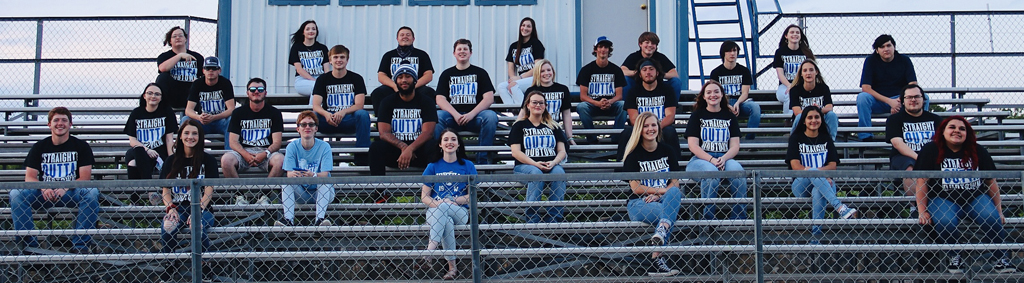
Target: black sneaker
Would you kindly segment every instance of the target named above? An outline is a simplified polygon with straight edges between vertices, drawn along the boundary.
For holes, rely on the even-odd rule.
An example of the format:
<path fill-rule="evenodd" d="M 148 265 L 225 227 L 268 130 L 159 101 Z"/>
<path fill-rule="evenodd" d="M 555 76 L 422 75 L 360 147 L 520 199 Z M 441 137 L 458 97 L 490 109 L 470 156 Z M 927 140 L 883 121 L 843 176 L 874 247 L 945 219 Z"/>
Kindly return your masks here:
<path fill-rule="evenodd" d="M 993 266 L 993 271 L 997 273 L 1015 273 L 1017 270 L 1015 266 L 1006 258 L 1004 258 L 996 261 Z"/>
<path fill-rule="evenodd" d="M 648 273 L 648 276 L 657 277 L 662 277 L 673 276 L 679 273 L 679 270 L 671 268 L 667 263 L 665 257 L 659 257 L 655 259 L 652 259 L 654 266 L 655 270 Z"/>
<path fill-rule="evenodd" d="M 295 226 L 292 220 L 290 220 L 282 218 L 283 219 L 277 220 L 275 221 L 274 226 Z"/>
<path fill-rule="evenodd" d="M 961 257 L 957 255 L 950 258 L 948 268 L 947 266 L 947 271 L 950 273 L 955 274 L 959 274 L 963 273 L 962 266 L 963 268 L 963 263 Z"/>

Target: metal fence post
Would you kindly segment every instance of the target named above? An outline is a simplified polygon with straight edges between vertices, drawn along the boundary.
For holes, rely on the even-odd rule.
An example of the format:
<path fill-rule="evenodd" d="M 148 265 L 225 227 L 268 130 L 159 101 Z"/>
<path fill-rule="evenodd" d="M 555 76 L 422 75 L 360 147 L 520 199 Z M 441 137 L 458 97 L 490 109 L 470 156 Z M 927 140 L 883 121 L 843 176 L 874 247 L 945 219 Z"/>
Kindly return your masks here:
<path fill-rule="evenodd" d="M 202 229 L 202 211 L 201 207 L 202 197 L 202 185 L 200 179 L 194 179 L 190 184 L 190 192 L 191 196 L 190 207 L 190 218 L 192 224 L 190 228 L 191 238 L 192 271 L 192 283 L 201 283 L 203 274 L 202 269 L 202 241 L 201 237 Z"/>
<path fill-rule="evenodd" d="M 475 175 L 469 175 L 467 184 L 469 188 L 470 200 L 469 204 L 471 236 L 472 264 L 472 268 L 473 282 L 482 282 L 482 262 L 480 256 L 481 244 L 479 234 L 479 213 L 477 204 L 478 192 L 477 180 Z"/>
<path fill-rule="evenodd" d="M 753 179 L 754 217 L 755 234 L 754 232 L 755 242 L 755 260 L 756 282 L 764 282 L 764 262 L 763 239 L 764 237 L 762 223 L 762 209 L 760 183 L 761 183 L 760 177 L 758 171 L 754 170 L 750 172 Z"/>
<path fill-rule="evenodd" d="M 191 34 L 190 30 L 191 18 L 190 16 L 185 18 L 185 23 L 183 28 L 186 34 Z M 190 47 L 190 41 L 188 40 L 186 40 L 186 49 L 189 49 Z"/>
<path fill-rule="evenodd" d="M 41 64 L 42 58 L 41 58 L 43 30 L 43 19 L 38 19 L 37 23 L 34 67 L 33 82 L 33 94 L 40 95 L 41 75 Z M 27 99 L 24 103 L 24 107 L 34 107 L 38 106 L 38 100 L 32 99 Z M 33 121 L 37 120 L 37 116 L 25 112 L 25 121 Z"/>
<path fill-rule="evenodd" d="M 950 33 L 951 39 L 950 46 L 951 68 L 951 87 L 955 88 L 957 87 L 956 72 L 956 35 L 955 14 L 950 14 Z M 954 92 L 954 100 L 956 94 Z M 962 104 L 961 106 L 961 112 L 962 110 Z"/>

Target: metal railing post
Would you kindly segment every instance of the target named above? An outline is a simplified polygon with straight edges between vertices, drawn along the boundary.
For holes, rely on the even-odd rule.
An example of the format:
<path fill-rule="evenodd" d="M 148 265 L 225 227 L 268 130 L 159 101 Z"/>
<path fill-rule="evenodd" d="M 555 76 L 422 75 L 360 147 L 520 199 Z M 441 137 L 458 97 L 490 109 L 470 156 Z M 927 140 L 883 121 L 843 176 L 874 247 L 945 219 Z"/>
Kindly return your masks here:
<path fill-rule="evenodd" d="M 951 38 L 950 47 L 951 71 L 951 87 L 955 88 L 957 87 L 956 70 L 956 25 L 955 14 L 950 14 L 950 34 Z M 962 111 L 962 104 L 959 109 Z"/>
<path fill-rule="evenodd" d="M 470 199 L 469 203 L 471 238 L 472 264 L 472 274 L 473 282 L 482 282 L 482 262 L 480 256 L 481 244 L 479 234 L 479 212 L 477 204 L 478 200 L 478 189 L 476 176 L 472 175 L 469 175 L 467 185 L 469 189 Z"/>
<path fill-rule="evenodd" d="M 758 171 L 754 170 L 750 172 L 753 179 L 753 189 L 754 207 L 753 211 L 754 215 L 754 220 L 755 254 L 756 252 L 755 260 L 756 282 L 763 283 L 764 281 L 764 260 L 763 239 L 764 237 L 762 223 L 762 209 L 760 184 L 762 183 Z"/>
<path fill-rule="evenodd" d="M 36 39 L 33 81 L 33 94 L 40 95 L 41 83 L 41 66 L 42 56 L 41 56 L 43 40 L 43 30 L 44 26 L 42 18 L 41 20 L 37 20 Z M 27 99 L 24 103 L 24 107 L 34 107 L 38 106 L 38 100 L 34 99 Z M 37 116 L 25 112 L 25 121 L 37 121 Z"/>
<path fill-rule="evenodd" d="M 202 265 L 202 239 L 201 235 L 202 231 L 202 211 L 201 207 L 202 197 L 202 185 L 200 179 L 194 179 L 190 184 L 190 190 L 191 198 L 189 210 L 192 224 L 190 228 L 191 238 L 191 251 L 192 259 L 191 270 L 193 283 L 201 283 L 203 278 Z"/>

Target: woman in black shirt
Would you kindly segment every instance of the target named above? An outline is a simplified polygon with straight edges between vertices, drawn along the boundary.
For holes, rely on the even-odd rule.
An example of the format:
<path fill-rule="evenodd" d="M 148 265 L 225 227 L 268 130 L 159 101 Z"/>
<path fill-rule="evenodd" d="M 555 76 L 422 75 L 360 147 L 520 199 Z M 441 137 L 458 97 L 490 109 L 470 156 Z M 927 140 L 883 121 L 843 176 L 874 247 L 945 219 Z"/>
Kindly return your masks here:
<path fill-rule="evenodd" d="M 774 60 L 772 64 L 776 71 L 780 85 L 777 89 L 776 96 L 778 100 L 783 103 L 783 114 L 793 114 L 792 110 L 789 108 L 790 102 L 789 90 L 791 86 L 799 67 L 800 63 L 807 59 L 813 59 L 815 58 L 809 46 L 808 40 L 801 27 L 791 24 L 785 30 L 781 38 L 777 49 L 774 55 Z"/>
<path fill-rule="evenodd" d="M 793 170 L 835 170 L 839 160 L 834 143 L 827 134 L 827 126 L 822 124 L 823 115 L 821 109 L 815 106 L 808 106 L 802 110 L 802 116 L 798 122 L 796 130 L 790 136 L 786 159 L 787 165 Z M 811 215 L 813 219 L 824 219 L 826 203 L 832 205 L 842 220 L 856 216 L 857 210 L 843 204 L 836 196 L 836 185 L 830 178 L 794 178 L 791 188 L 795 197 L 810 197 L 812 201 L 812 210 Z M 819 225 L 813 225 L 811 229 L 813 235 L 817 236 L 822 233 Z"/>
<path fill-rule="evenodd" d="M 532 70 L 535 66 L 535 59 L 544 59 L 545 48 L 538 38 L 535 21 L 529 17 L 525 17 L 520 21 L 518 32 L 518 39 L 510 45 L 507 55 L 505 59 L 507 63 L 508 80 L 498 84 L 495 94 L 501 97 L 503 104 L 519 104 L 523 101 L 524 90 L 532 85 L 534 79 Z"/>
<path fill-rule="evenodd" d="M 173 150 L 174 133 L 178 127 L 174 112 L 162 102 L 163 94 L 160 87 L 154 83 L 150 83 L 146 87 L 139 101 L 139 106 L 132 111 L 125 125 L 123 132 L 129 136 L 129 143 L 132 148 L 125 153 L 125 158 L 129 179 L 151 179 L 154 169 L 161 166 L 163 162 Z"/>
<path fill-rule="evenodd" d="M 168 31 L 165 35 L 164 45 L 172 49 L 157 56 L 158 69 L 159 73 L 156 82 L 163 91 L 164 101 L 174 108 L 185 108 L 189 92 L 192 84 L 198 77 L 203 67 L 204 57 L 200 54 L 194 51 L 187 49 L 188 45 L 188 35 L 183 28 L 179 26 L 175 26 Z"/>
<path fill-rule="evenodd" d="M 528 118 L 516 121 L 511 128 L 508 141 L 513 157 L 515 161 L 514 174 L 565 174 L 560 164 L 566 157 L 565 144 L 565 137 L 559 126 L 551 117 L 546 106 L 547 102 L 543 94 L 539 91 L 532 91 L 526 95 L 521 111 L 530 113 Z M 526 201 L 540 201 L 546 183 L 549 183 L 551 192 L 548 201 L 562 201 L 565 193 L 565 181 L 527 181 Z M 562 207 L 550 207 L 544 222 L 561 222 L 562 216 Z M 529 223 L 536 223 L 541 222 L 541 217 L 537 212 L 537 208 L 531 206 L 526 209 L 526 215 Z"/>
<path fill-rule="evenodd" d="M 1003 226 L 1005 219 L 1002 210 L 999 186 L 994 178 L 983 179 L 977 178 L 953 178 L 931 179 L 922 178 L 917 180 L 916 202 L 919 213 L 919 223 L 925 225 L 933 224 L 937 235 L 934 240 L 936 244 L 953 244 L 968 243 L 967 239 L 962 238 L 957 226 L 962 215 L 968 215 L 976 225 L 980 225 L 982 237 L 980 243 L 1003 243 L 1007 234 Z M 977 144 L 977 139 L 971 125 L 961 116 L 954 116 L 945 119 L 937 129 L 941 134 L 934 135 L 932 142 L 923 146 L 918 156 L 915 171 L 991 171 L 996 170 L 993 160 L 985 148 Z M 993 264 L 993 271 L 1000 273 L 1016 272 L 1015 266 L 1010 263 L 1005 250 L 995 250 L 992 255 L 996 260 Z M 949 273 L 962 273 L 963 261 L 957 250 L 946 251 L 950 259 L 948 269 Z"/>
<path fill-rule="evenodd" d="M 310 96 L 312 92 L 317 77 L 332 70 L 328 58 L 328 48 L 323 44 L 317 41 L 318 35 L 318 27 L 315 21 L 311 20 L 307 20 L 301 24 L 298 30 L 291 35 L 292 46 L 289 52 L 288 64 L 294 67 L 295 73 L 294 87 L 297 93 L 304 96 Z"/>

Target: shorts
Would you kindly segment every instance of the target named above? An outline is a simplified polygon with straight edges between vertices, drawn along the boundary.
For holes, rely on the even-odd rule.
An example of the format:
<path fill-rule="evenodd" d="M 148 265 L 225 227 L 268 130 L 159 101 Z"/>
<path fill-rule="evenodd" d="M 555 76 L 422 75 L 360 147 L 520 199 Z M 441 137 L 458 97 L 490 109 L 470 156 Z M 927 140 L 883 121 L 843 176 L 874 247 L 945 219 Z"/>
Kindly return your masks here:
<path fill-rule="evenodd" d="M 247 171 L 251 167 L 239 153 L 235 151 L 231 151 L 227 154 L 233 154 L 238 161 L 235 167 L 237 172 L 243 172 Z M 266 172 L 269 172 L 269 161 L 274 155 L 283 155 L 278 152 L 272 152 L 271 154 L 256 166 L 257 167 Z M 266 148 L 256 147 L 248 147 L 244 149 L 251 154 L 255 155 L 266 151 Z"/>

